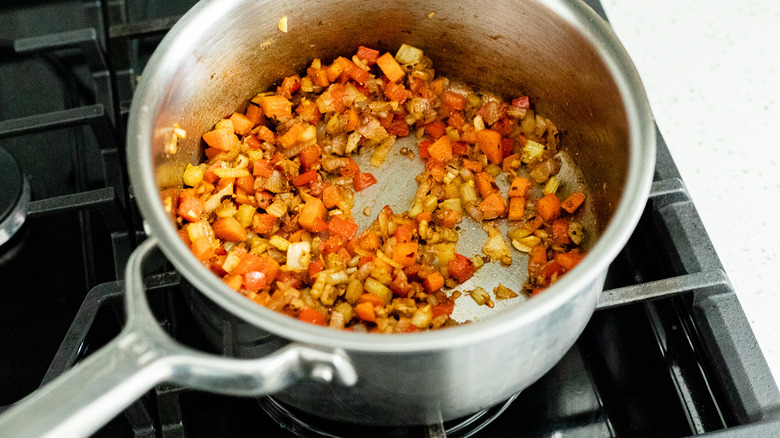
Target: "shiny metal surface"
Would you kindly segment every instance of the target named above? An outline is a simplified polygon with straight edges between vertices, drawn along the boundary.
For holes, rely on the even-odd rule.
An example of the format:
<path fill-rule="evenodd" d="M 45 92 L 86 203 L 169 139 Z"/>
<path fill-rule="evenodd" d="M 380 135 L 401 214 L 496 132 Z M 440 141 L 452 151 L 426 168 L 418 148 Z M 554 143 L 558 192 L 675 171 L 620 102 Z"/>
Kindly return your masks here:
<path fill-rule="evenodd" d="M 167 382 L 198 389 L 236 395 L 259 395 L 276 392 L 300 379 L 320 380 L 329 383 L 354 384 L 357 375 L 347 359 L 341 354 L 299 345 L 290 345 L 260 359 L 232 359 L 205 354 L 176 343 L 158 324 L 147 304 L 143 284 L 142 265 L 144 260 L 157 244 L 152 238 L 141 244 L 131 257 L 127 264 L 125 305 L 127 313 L 127 324 L 116 339 L 53 382 L 21 401 L 0 417 L 0 435 L 17 438 L 36 437 L 62 438 L 88 436 L 157 384 Z"/>
<path fill-rule="evenodd" d="M 606 267 L 627 240 L 642 211 L 649 189 L 655 157 L 652 118 L 639 78 L 621 46 L 606 24 L 583 3 L 563 1 L 502 1 L 478 10 L 466 3 L 434 2 L 423 5 L 409 1 L 379 2 L 335 1 L 324 3 L 276 2 L 272 3 L 231 0 L 200 3 L 178 23 L 161 44 L 144 73 L 132 107 L 128 131 L 129 171 L 141 211 L 152 235 L 159 239 L 166 255 L 197 289 L 229 314 L 282 339 L 346 351 L 360 376 L 356 387 L 294 385 L 276 397 L 292 405 L 321 416 L 361 423 L 403 424 L 424 423 L 441 415 L 444 420 L 467 414 L 506 399 L 541 376 L 567 351 L 590 317 L 600 292 Z M 604 233 L 582 264 L 539 298 L 491 316 L 478 323 L 430 333 L 384 337 L 335 331 L 307 325 L 247 302 L 200 265 L 180 239 L 160 204 L 159 189 L 178 185 L 184 164 L 200 160 L 198 133 L 209 129 L 215 121 L 244 104 L 246 100 L 286 75 L 303 69 L 314 56 L 327 60 L 365 45 L 391 50 L 403 43 L 419 46 L 433 59 L 437 72 L 507 96 L 528 93 L 539 112 L 554 120 L 563 132 L 563 149 L 574 158 L 590 191 L 593 208 Z M 163 145 L 174 123 L 178 123 L 190 134 L 174 155 L 166 155 Z M 279 32 L 277 22 L 284 15 L 288 19 L 289 33 Z M 518 276 L 526 269 L 523 261 L 517 261 Z M 402 180 L 414 177 L 411 173 L 397 176 Z M 523 366 L 505 367 L 522 361 Z"/>
<path fill-rule="evenodd" d="M 268 332 L 297 350 L 312 344 L 333 363 L 349 363 L 358 378 L 352 387 L 307 380 L 292 384 L 275 397 L 307 412 L 337 420 L 370 424 L 424 424 L 460 417 L 509 398 L 548 371 L 569 349 L 590 318 L 602 287 L 606 268 L 629 237 L 645 205 L 655 160 L 653 121 L 639 78 L 615 36 L 597 15 L 580 1 L 500 1 L 477 10 L 465 2 L 394 2 L 344 1 L 320 2 L 215 0 L 198 3 L 166 36 L 144 72 L 132 106 L 128 128 L 128 169 L 138 203 L 149 233 L 176 268 L 219 310 L 266 336 Z M 505 96 L 529 94 L 539 112 L 554 120 L 563 133 L 563 150 L 573 158 L 582 173 L 602 235 L 582 264 L 537 298 L 486 316 L 479 322 L 436 332 L 391 336 L 339 332 L 309 325 L 250 303 L 205 269 L 178 237 L 160 201 L 159 189 L 179 184 L 184 165 L 200 160 L 199 134 L 283 76 L 301 69 L 315 56 L 328 60 L 366 45 L 392 51 L 402 43 L 419 46 L 431 57 L 438 72 Z M 122 384 L 114 394 L 83 411 L 91 428 L 140 392 L 129 389 L 168 380 L 203 389 L 239 394 L 242 384 L 252 393 L 260 391 L 251 373 L 295 373 L 296 368 L 241 368 L 195 352 L 175 349 L 175 356 L 145 375 L 134 385 Z M 59 381 L 35 395 L 32 404 L 54 393 L 76 396 L 82 386 Z M 190 134 L 173 155 L 163 148 L 175 122 Z M 0 422 L 23 424 L 32 420 L 23 410 L 11 410 Z M 276 21 L 286 15 L 290 32 L 279 32 Z M 516 253 L 517 276 L 525 272 L 525 261 Z M 128 300 L 128 314 L 145 313 Z M 74 399 L 74 407 L 88 405 L 86 399 Z M 70 417 L 57 415 L 46 427 Z M 203 310 L 203 314 L 219 319 L 217 311 Z M 256 363 L 275 364 L 271 356 Z M 409 179 L 413 174 L 398 174 L 397 179 Z M 143 324 L 156 327 L 154 320 Z"/>

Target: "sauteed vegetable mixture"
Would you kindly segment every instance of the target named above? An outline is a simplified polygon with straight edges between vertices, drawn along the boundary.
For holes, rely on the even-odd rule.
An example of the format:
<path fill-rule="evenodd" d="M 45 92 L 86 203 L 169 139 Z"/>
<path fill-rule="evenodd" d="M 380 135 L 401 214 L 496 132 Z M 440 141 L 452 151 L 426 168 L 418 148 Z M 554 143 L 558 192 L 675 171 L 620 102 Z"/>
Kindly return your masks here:
<path fill-rule="evenodd" d="M 521 294 L 537 295 L 585 257 L 579 249 L 584 230 L 571 216 L 585 200 L 585 194 L 575 191 L 562 200 L 558 193 L 558 130 L 551 121 L 533 112 L 528 96 L 520 96 L 508 103 L 435 76 L 431 60 L 419 49 L 403 44 L 395 56 L 362 46 L 352 58 L 340 57 L 328 65 L 316 58 L 303 75 L 286 76 L 279 86 L 252 99 L 243 113 L 235 112 L 203 135 L 206 162 L 187 166 L 183 175 L 184 189 L 165 191 L 163 198 L 181 228 L 179 234 L 197 258 L 232 288 L 259 304 L 313 324 L 360 331 L 399 333 L 431 329 L 457 324 L 450 316 L 461 291 L 452 290 L 471 278 L 484 263 L 512 264 L 512 248 L 529 255 L 528 279 L 521 292 L 499 285 L 493 292 L 494 299 L 511 299 Z M 384 206 L 371 226 L 359 231 L 352 212 L 354 195 L 377 182 L 370 169 L 360 169 L 351 154 L 372 154 L 370 164 L 379 167 L 392 152 L 397 138 L 410 135 L 418 138 L 419 151 L 404 148 L 398 153 L 425 161 L 425 171 L 417 177 L 418 188 L 409 211 L 395 212 Z M 457 254 L 458 224 L 465 219 L 481 222 L 487 234 L 484 238 L 483 254 Z M 480 305 L 494 305 L 490 293 L 478 287 L 466 292 Z M 505 239 L 493 222 L 508 219 L 511 228 Z M 511 186 L 504 194 L 495 182 L 504 177 Z"/>

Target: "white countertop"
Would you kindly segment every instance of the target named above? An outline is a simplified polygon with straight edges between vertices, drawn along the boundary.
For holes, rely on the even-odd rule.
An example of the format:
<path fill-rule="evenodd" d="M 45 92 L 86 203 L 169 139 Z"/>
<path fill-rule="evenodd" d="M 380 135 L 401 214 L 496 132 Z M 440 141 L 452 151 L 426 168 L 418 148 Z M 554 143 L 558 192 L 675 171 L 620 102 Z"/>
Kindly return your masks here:
<path fill-rule="evenodd" d="M 780 381 L 780 236 L 780 122 L 780 2 L 775 0 L 726 1 L 628 0 L 601 0 L 610 22 L 632 58 L 642 78 L 658 125 L 729 277 L 776 381 Z"/>

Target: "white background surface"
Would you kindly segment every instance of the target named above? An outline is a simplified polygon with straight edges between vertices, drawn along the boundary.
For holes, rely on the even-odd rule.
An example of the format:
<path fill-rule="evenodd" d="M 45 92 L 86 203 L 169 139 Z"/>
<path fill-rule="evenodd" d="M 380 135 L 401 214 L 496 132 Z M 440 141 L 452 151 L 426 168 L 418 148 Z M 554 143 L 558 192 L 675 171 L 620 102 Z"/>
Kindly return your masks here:
<path fill-rule="evenodd" d="M 780 380 L 780 251 L 780 103 L 780 1 L 774 0 L 601 0 L 610 22 L 632 58 L 642 78 L 658 125 L 730 279 L 776 381 Z"/>

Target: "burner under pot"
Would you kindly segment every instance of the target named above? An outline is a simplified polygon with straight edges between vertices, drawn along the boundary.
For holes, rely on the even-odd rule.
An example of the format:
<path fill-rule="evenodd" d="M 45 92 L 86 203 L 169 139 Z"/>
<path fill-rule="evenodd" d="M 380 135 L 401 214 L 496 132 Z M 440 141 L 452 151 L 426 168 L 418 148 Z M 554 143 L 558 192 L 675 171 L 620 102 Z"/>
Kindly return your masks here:
<path fill-rule="evenodd" d="M 0 246 L 9 241 L 23 225 L 27 217 L 27 205 L 30 200 L 30 191 L 29 184 L 17 162 L 13 156 L 4 149 L 0 148 L 0 193 Z"/>

